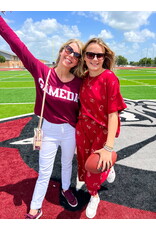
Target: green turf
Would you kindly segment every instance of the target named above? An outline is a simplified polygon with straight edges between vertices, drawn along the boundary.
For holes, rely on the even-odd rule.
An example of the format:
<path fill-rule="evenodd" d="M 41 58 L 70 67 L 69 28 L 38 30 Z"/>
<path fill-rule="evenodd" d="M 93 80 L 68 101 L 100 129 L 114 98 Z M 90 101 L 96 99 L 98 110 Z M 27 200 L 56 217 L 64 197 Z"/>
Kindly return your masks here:
<path fill-rule="evenodd" d="M 34 108 L 34 104 L 22 104 L 16 105 L 18 104 L 12 104 L 7 105 L 0 105 L 0 118 L 3 118 L 15 116 L 24 114 L 33 113 Z"/>
<path fill-rule="evenodd" d="M 124 95 L 124 98 L 136 100 L 143 99 L 156 99 L 156 87 L 154 88 L 147 86 L 139 86 L 129 87 L 125 87 L 121 86 L 120 89 L 121 87 L 121 94 Z"/>
<path fill-rule="evenodd" d="M 1 82 L 0 80 L 0 88 L 21 88 L 21 87 L 25 88 L 30 87 L 28 88 L 32 87 L 35 88 L 34 83 L 35 82 L 18 82 L 18 84 L 17 86 L 17 82 Z"/>
<path fill-rule="evenodd" d="M 1 79 L 1 82 L 14 82 L 18 83 L 19 81 L 20 80 L 20 82 L 27 82 L 25 83 L 29 82 L 32 82 L 32 79 L 28 77 L 22 78 L 22 76 L 19 80 L 19 76 L 18 78 L 16 77 L 10 77 L 12 78 L 8 78 L 6 81 L 6 78 Z"/>
<path fill-rule="evenodd" d="M 140 69 L 129 69 L 131 70 L 120 69 L 115 71 L 116 75 L 119 77 L 121 89 L 121 92 L 124 98 L 132 99 L 136 100 L 143 99 L 156 99 L 156 69 L 154 68 L 144 68 Z"/>
<path fill-rule="evenodd" d="M 0 71 L 0 118 L 10 117 L 14 116 L 33 112 L 35 97 L 35 89 L 34 80 L 30 73 L 26 71 Z M 120 81 L 120 85 L 122 96 L 125 98 L 138 100 L 141 99 L 156 99 L 156 68 L 143 68 L 141 69 L 121 69 L 115 70 L 115 73 L 118 77 Z M 19 104 L 12 104 L 17 103 Z"/>
<path fill-rule="evenodd" d="M 33 103 L 35 98 L 35 88 L 19 88 L 13 89 L 15 88 L 10 89 L 6 88 L 7 89 L 2 89 L 0 90 L 2 95 L 2 97 L 0 97 L 0 103 L 4 103 L 4 97 L 5 99 L 5 103 L 31 103 L 29 102 Z"/>
<path fill-rule="evenodd" d="M 0 71 L 0 118 L 10 117 L 23 114 L 32 113 L 34 110 L 35 92 L 35 87 L 34 80 L 30 73 L 27 71 Z M 7 104 L 1 104 L 3 103 L 9 103 Z M 12 104 L 14 103 L 19 103 L 17 104 Z M 24 103 L 25 104 L 20 104 L 20 103 Z M 31 104 L 26 104 L 26 103 L 30 103 Z"/>

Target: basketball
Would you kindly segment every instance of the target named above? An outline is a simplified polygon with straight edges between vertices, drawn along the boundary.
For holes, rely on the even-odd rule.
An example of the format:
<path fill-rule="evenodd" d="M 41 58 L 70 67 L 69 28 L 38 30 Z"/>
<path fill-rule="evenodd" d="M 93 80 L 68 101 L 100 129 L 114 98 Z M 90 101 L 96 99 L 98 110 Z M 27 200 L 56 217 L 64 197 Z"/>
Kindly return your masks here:
<path fill-rule="evenodd" d="M 100 173 L 101 171 L 97 169 L 98 164 L 100 156 L 98 155 L 100 154 L 94 153 L 90 155 L 87 160 L 85 164 L 85 169 L 90 172 L 96 174 Z M 117 159 L 117 155 L 116 152 L 113 151 L 112 154 L 112 166 L 114 165 Z"/>

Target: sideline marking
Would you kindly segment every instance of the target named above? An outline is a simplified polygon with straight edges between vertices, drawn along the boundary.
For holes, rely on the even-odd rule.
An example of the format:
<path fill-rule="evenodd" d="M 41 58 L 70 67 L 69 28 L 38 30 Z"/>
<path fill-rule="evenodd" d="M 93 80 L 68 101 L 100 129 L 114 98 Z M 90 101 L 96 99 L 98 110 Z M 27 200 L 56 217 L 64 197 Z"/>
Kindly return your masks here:
<path fill-rule="evenodd" d="M 27 113 L 29 114 L 24 114 L 11 117 L 4 118 L 0 119 L 0 123 L 2 121 L 4 121 L 12 119 L 21 118 L 27 116 L 34 115 L 34 113 Z"/>

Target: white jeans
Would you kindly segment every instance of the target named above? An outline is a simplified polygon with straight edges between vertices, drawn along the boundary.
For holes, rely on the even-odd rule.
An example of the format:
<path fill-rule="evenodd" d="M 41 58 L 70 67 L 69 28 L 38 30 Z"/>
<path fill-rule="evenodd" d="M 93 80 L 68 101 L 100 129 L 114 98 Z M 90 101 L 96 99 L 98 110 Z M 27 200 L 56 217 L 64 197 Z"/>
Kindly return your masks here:
<path fill-rule="evenodd" d="M 55 158 L 59 144 L 61 147 L 61 160 L 62 170 L 61 174 L 62 178 L 62 189 L 66 190 L 69 188 L 71 181 L 72 166 L 72 162 L 75 150 L 76 143 L 75 138 L 75 128 L 73 127 L 69 124 L 68 123 L 58 124 L 51 123 L 44 119 L 42 128 L 43 132 L 43 137 L 42 148 L 39 153 L 39 175 L 36 183 L 35 188 L 32 199 L 30 208 L 33 209 L 38 209 L 42 207 L 42 203 L 46 193 L 49 182 L 52 172 Z"/>

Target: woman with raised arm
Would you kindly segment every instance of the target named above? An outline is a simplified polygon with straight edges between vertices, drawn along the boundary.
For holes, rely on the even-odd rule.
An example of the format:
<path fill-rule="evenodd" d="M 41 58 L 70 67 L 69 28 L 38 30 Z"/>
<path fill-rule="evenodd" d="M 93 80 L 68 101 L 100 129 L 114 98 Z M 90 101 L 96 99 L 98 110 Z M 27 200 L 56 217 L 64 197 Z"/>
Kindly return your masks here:
<path fill-rule="evenodd" d="M 37 219 L 41 217 L 42 213 L 42 205 L 47 189 L 52 171 L 57 150 L 60 144 L 62 152 L 61 158 L 62 170 L 62 194 L 65 198 L 70 206 L 75 207 L 78 203 L 76 198 L 70 189 L 72 166 L 72 162 L 75 150 L 75 128 L 79 109 L 78 96 L 82 80 L 80 77 L 79 67 L 81 60 L 81 56 L 83 44 L 78 39 L 71 39 L 61 46 L 59 52 L 55 67 L 51 69 L 51 73 L 49 77 L 45 102 L 43 117 L 44 118 L 42 127 L 43 131 L 43 139 L 42 148 L 39 153 L 39 174 L 34 191 L 29 212 L 26 216 L 26 219 Z M 40 115 L 43 95 L 46 79 L 49 69 L 49 67 L 42 63 L 32 55 L 32 54 L 25 45 L 3 19 L 0 15 L 0 34 L 10 46 L 13 52 L 19 57 L 26 69 L 30 72 L 34 79 L 36 88 L 36 97 L 35 108 L 34 110 L 36 115 Z"/>

